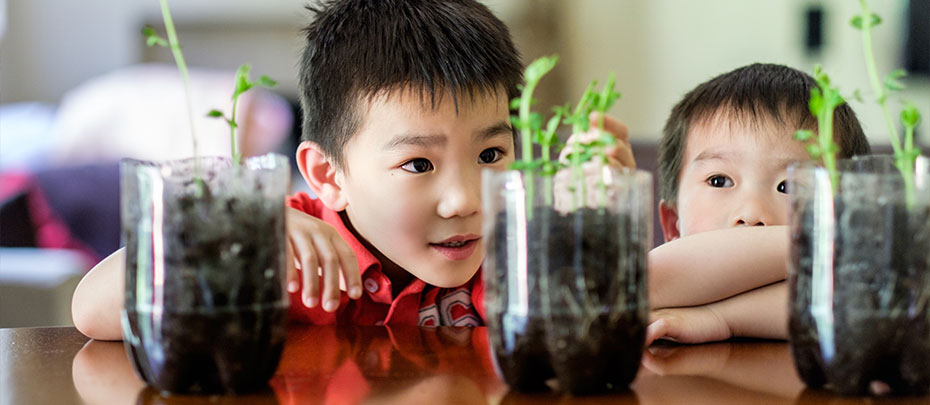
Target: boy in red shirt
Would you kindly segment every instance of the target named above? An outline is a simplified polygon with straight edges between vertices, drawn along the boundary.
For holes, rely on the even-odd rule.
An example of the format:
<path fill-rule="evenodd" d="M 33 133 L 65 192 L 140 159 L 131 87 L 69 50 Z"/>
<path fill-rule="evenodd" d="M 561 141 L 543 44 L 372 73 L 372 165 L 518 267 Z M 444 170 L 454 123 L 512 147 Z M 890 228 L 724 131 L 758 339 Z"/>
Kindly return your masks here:
<path fill-rule="evenodd" d="M 346 0 L 325 3 L 305 31 L 307 44 L 300 61 L 300 98 L 304 113 L 302 142 L 296 152 L 299 170 L 318 200 L 301 193 L 289 198 L 287 215 L 288 251 L 297 268 L 287 269 L 292 319 L 319 324 L 479 325 L 483 323 L 483 287 L 479 270 L 484 254 L 481 235 L 480 171 L 485 168 L 505 170 L 515 157 L 514 133 L 510 122 L 509 100 L 518 95 L 523 69 L 506 26 L 482 4 L 472 0 L 374 1 Z M 74 294 L 72 310 L 76 328 L 96 339 L 119 339 L 123 268 L 121 251 L 104 260 L 86 276 Z M 605 127 L 622 141 L 610 151 L 613 159 L 631 158 L 624 125 L 608 117 Z"/>

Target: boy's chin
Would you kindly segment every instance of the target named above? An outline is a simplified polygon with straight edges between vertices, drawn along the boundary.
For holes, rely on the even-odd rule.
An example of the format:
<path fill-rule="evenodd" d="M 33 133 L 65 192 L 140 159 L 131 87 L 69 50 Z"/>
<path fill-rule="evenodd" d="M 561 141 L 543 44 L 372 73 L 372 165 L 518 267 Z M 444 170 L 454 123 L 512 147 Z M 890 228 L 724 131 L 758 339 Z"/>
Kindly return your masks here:
<path fill-rule="evenodd" d="M 473 272 L 455 272 L 455 274 L 414 274 L 414 276 L 433 286 L 441 288 L 454 288 L 459 287 L 465 284 L 476 274 L 478 269 L 476 267 Z"/>

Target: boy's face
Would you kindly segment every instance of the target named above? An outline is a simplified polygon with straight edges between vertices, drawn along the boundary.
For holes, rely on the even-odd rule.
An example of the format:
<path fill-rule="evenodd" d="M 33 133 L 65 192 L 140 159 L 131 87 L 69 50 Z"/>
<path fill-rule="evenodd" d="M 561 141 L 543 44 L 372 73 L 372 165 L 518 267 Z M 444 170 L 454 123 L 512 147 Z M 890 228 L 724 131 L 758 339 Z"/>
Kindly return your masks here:
<path fill-rule="evenodd" d="M 786 188 L 787 166 L 792 162 L 810 160 L 803 143 L 793 140 L 793 131 L 780 125 L 766 123 L 755 126 L 742 125 L 718 115 L 712 119 L 691 128 L 688 133 L 680 173 L 677 205 L 673 207 L 660 207 L 661 220 L 666 241 L 706 231 L 740 226 L 783 225 L 787 223 L 788 199 Z"/>
<path fill-rule="evenodd" d="M 337 178 L 347 203 L 346 212 L 355 230 L 382 254 L 400 267 L 428 283 L 441 287 L 454 287 L 464 284 L 475 274 L 483 259 L 480 183 L 482 168 L 506 169 L 513 160 L 514 146 L 506 93 L 480 95 L 473 98 L 458 97 L 458 113 L 451 94 L 445 94 L 435 110 L 413 92 L 396 91 L 373 99 L 364 115 L 360 128 L 344 148 L 344 169 L 337 172 Z"/>

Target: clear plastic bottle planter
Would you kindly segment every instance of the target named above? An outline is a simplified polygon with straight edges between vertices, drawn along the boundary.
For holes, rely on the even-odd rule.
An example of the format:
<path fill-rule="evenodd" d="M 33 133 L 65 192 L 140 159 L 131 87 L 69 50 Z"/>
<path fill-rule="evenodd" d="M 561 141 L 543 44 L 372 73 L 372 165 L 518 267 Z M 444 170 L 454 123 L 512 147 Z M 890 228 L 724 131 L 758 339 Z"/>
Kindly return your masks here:
<path fill-rule="evenodd" d="M 285 339 L 289 299 L 285 289 L 285 198 L 289 185 L 289 163 L 284 156 L 271 154 L 248 159 L 238 167 L 225 158 L 201 158 L 198 162 L 199 181 L 195 180 L 195 159 L 156 163 L 125 159 L 121 163 L 121 209 L 123 242 L 126 248 L 125 298 L 122 316 L 123 339 L 136 371 L 150 385 L 163 392 L 174 394 L 199 393 L 241 393 L 265 389 L 278 364 Z"/>
<path fill-rule="evenodd" d="M 930 160 L 920 157 L 916 163 L 914 201 L 907 205 L 902 177 L 889 156 L 873 156 L 839 161 L 838 192 L 833 193 L 829 176 L 825 169 L 808 164 L 793 166 L 789 171 L 791 210 L 791 255 L 789 261 L 790 310 L 790 343 L 797 368 L 802 379 L 811 388 L 827 387 L 838 393 L 853 395 L 867 394 L 873 381 L 885 382 L 896 394 L 926 394 L 930 388 L 930 259 Z"/>
<path fill-rule="evenodd" d="M 652 239 L 652 176 L 645 171 L 609 172 L 605 177 L 606 189 L 597 198 L 588 198 L 602 208 L 585 207 L 561 212 L 552 207 L 571 207 L 571 202 L 561 201 L 552 192 L 551 179 L 539 175 L 527 176 L 521 171 L 497 172 L 485 169 L 483 176 L 484 237 L 487 251 L 483 271 L 490 342 L 498 374 L 517 391 L 547 391 L 546 379 L 557 378 L 559 390 L 576 395 L 627 390 L 639 367 L 648 315 L 647 288 L 647 255 Z M 533 190 L 533 198 L 527 203 L 528 190 Z"/>

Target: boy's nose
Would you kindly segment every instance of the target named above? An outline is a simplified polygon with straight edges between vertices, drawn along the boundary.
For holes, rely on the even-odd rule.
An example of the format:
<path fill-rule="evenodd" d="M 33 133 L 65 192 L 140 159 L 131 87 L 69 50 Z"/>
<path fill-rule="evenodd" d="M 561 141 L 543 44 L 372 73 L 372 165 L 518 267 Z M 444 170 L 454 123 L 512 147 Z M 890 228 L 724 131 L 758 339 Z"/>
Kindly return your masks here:
<path fill-rule="evenodd" d="M 763 202 L 752 200 L 754 201 L 748 201 L 738 208 L 732 220 L 732 226 L 763 226 L 772 224 L 770 210 Z"/>
<path fill-rule="evenodd" d="M 470 179 L 469 176 L 459 176 L 455 179 L 440 186 L 438 192 L 440 196 L 439 203 L 437 209 L 438 215 L 443 218 L 464 217 L 470 216 L 478 213 L 481 204 L 480 197 L 480 178 Z"/>

